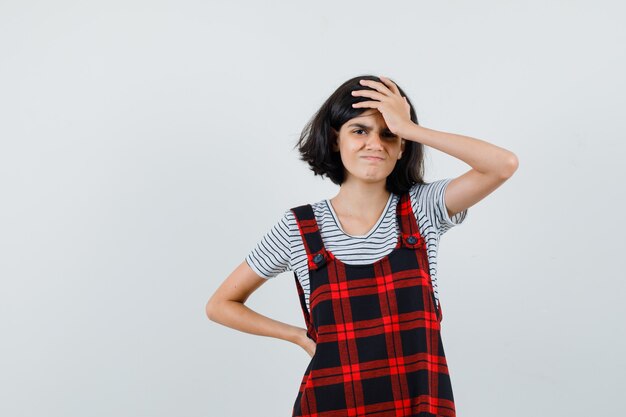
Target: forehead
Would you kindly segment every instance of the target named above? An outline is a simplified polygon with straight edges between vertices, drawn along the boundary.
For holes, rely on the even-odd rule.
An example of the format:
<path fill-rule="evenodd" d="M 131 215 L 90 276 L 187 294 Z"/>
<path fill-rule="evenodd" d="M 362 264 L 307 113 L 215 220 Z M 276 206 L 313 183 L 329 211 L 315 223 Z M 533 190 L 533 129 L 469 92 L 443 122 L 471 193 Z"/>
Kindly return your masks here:
<path fill-rule="evenodd" d="M 348 126 L 352 124 L 358 124 L 370 126 L 374 127 L 387 128 L 385 121 L 381 113 L 376 109 L 368 109 L 360 115 L 348 120 L 344 125 Z"/>

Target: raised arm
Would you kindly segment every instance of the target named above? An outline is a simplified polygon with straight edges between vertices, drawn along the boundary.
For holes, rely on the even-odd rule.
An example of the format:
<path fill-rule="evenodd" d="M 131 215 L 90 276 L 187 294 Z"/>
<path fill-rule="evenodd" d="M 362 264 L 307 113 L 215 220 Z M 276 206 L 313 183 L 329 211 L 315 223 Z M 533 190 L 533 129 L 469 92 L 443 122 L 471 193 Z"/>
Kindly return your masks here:
<path fill-rule="evenodd" d="M 477 203 L 491 193 L 511 177 L 518 167 L 518 159 L 513 152 L 476 138 L 429 129 L 416 124 L 410 117 L 410 105 L 406 98 L 402 96 L 399 89 L 388 77 L 379 76 L 384 83 L 368 80 L 361 80 L 360 83 L 375 90 L 356 90 L 351 93 L 356 96 L 370 97 L 372 101 L 364 101 L 352 104 L 353 108 L 376 108 L 381 112 L 389 129 L 403 139 L 418 142 L 441 151 L 466 162 L 472 169 L 454 179 L 448 184 L 445 195 L 445 200 L 448 213 L 450 217 Z"/>
<path fill-rule="evenodd" d="M 482 140 L 457 134 L 438 131 L 413 124 L 400 136 L 408 140 L 413 140 L 434 148 L 462 160 L 473 168 L 452 180 L 447 187 L 445 195 L 446 206 L 450 217 L 475 204 L 490 194 L 512 176 L 518 167 L 518 158 L 513 152 Z"/>

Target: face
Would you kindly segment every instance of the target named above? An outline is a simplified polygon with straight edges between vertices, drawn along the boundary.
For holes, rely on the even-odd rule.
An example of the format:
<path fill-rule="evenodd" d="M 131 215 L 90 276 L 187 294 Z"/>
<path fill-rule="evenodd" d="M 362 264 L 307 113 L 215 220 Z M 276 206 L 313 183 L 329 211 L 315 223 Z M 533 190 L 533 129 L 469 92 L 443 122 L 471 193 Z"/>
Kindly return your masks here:
<path fill-rule="evenodd" d="M 375 182 L 384 181 L 393 170 L 400 156 L 400 152 L 404 150 L 404 140 L 389 131 L 382 115 L 377 109 L 369 109 L 360 115 L 348 121 L 342 125 L 338 134 L 337 143 L 333 144 L 333 150 L 340 152 L 341 159 L 346 171 L 346 181 L 357 179 L 366 182 Z"/>

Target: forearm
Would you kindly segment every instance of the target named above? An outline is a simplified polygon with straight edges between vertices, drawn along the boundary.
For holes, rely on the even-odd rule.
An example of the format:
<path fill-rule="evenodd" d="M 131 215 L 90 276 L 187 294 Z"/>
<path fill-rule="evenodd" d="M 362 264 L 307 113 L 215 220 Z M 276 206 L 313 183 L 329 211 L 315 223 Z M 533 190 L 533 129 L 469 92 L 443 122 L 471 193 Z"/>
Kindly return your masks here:
<path fill-rule="evenodd" d="M 236 301 L 222 301 L 213 307 L 211 314 L 210 319 L 215 322 L 223 325 L 243 332 L 257 335 L 277 338 L 298 344 L 302 333 L 302 329 L 270 318 L 256 312 L 248 307 L 244 304 Z"/>
<path fill-rule="evenodd" d="M 517 158 L 515 154 L 508 150 L 479 139 L 458 134 L 443 132 L 423 127 L 413 123 L 406 130 L 401 136 L 406 139 L 418 142 L 441 151 L 465 162 L 477 171 L 487 174 L 506 175 L 513 169 L 516 164 Z"/>

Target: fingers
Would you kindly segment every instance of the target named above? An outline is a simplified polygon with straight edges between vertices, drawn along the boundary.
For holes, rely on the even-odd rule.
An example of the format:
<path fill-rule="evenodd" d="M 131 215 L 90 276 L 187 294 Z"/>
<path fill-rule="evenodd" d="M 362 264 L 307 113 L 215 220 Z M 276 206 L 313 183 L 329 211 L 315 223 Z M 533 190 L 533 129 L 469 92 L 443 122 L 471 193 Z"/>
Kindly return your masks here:
<path fill-rule="evenodd" d="M 364 96 L 382 101 L 386 96 L 378 92 L 369 90 L 355 90 L 350 93 L 354 96 Z"/>
<path fill-rule="evenodd" d="M 366 101 L 352 104 L 352 107 L 369 107 L 379 109 L 379 107 L 386 98 L 395 95 L 403 98 L 407 108 L 410 109 L 410 106 L 404 96 L 401 96 L 399 89 L 389 78 L 380 75 L 379 77 L 383 83 L 377 81 L 364 79 L 359 80 L 359 83 L 363 85 L 368 86 L 377 91 L 369 90 L 357 90 L 350 92 L 354 96 L 365 96 L 379 101 Z"/>
<path fill-rule="evenodd" d="M 379 76 L 383 83 L 377 81 L 364 79 L 359 80 L 359 83 L 370 87 L 383 94 L 383 96 L 387 96 L 396 95 L 401 96 L 399 89 L 389 78 L 383 76 Z M 369 97 L 380 99 L 379 97 L 371 95 L 366 95 Z M 369 90 L 355 90 L 361 92 L 367 91 L 373 93 L 375 93 Z"/>
<path fill-rule="evenodd" d="M 383 76 L 379 76 L 380 79 L 390 88 L 393 93 L 400 95 L 400 92 L 398 88 L 395 83 L 388 78 Z"/>
<path fill-rule="evenodd" d="M 353 103 L 352 106 L 353 107 L 357 108 L 358 107 L 369 107 L 379 109 L 379 107 L 382 103 L 379 101 L 362 101 L 364 102 Z"/>
<path fill-rule="evenodd" d="M 374 80 L 360 79 L 360 84 L 368 86 L 382 93 L 384 93 L 384 95 L 390 95 L 394 94 L 386 85 Z M 362 90 L 357 90 L 360 91 L 364 91 Z"/>

